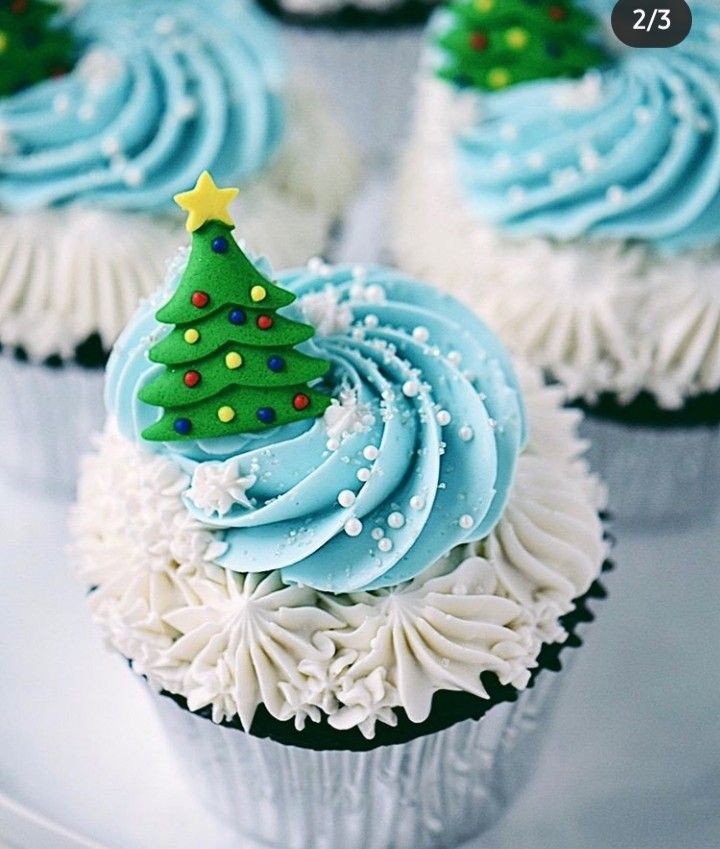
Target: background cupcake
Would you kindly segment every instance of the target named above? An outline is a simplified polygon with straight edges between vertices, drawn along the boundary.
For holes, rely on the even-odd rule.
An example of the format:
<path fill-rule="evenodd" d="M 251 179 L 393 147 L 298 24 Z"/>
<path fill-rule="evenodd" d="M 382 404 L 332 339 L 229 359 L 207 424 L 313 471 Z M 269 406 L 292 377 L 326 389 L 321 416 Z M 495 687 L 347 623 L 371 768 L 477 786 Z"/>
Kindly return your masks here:
<path fill-rule="evenodd" d="M 262 7 L 282 21 L 283 29 L 293 67 L 316 84 L 326 93 L 338 115 L 343 118 L 354 139 L 360 143 L 371 165 L 382 170 L 393 161 L 399 142 L 406 137 L 410 119 L 410 101 L 422 45 L 422 28 L 436 0 L 357 0 L 353 3 L 342 0 L 257 0 Z"/>
<path fill-rule="evenodd" d="M 584 25 L 550 38 L 551 23 L 543 31 L 544 49 L 558 55 L 538 64 L 532 40 L 519 50 L 531 23 L 538 11 L 570 21 L 580 12 L 565 4 L 514 4 L 512 17 L 493 16 L 488 2 L 488 28 L 483 30 L 478 4 L 473 7 L 474 45 L 461 55 L 453 40 L 469 28 L 457 5 L 437 15 L 430 29 L 428 64 L 419 94 L 416 133 L 406 160 L 395 215 L 395 249 L 402 266 L 436 278 L 487 317 L 515 349 L 568 386 L 569 394 L 590 413 L 585 427 L 611 493 L 611 506 L 620 517 L 635 523 L 681 521 L 713 509 L 718 497 L 720 397 L 720 303 L 716 282 L 720 270 L 720 159 L 718 154 L 720 90 L 720 14 L 717 7 L 695 3 L 693 29 L 684 43 L 664 50 L 627 50 L 608 40 L 606 62 L 587 68 L 597 50 L 594 32 Z M 489 45 L 510 37 L 518 47 L 513 60 L 501 68 Z M 465 65 L 465 89 L 442 83 L 434 75 L 458 79 Z M 578 81 L 555 77 L 557 72 L 572 76 L 588 68 Z"/>
<path fill-rule="evenodd" d="M 519 381 L 499 341 L 460 303 L 390 269 L 313 265 L 272 278 L 267 262 L 251 263 L 233 240 L 227 207 L 233 192 L 216 189 L 206 177 L 179 201 L 188 211 L 193 247 L 173 267 L 163 290 L 142 305 L 120 338 L 107 368 L 108 427 L 84 468 L 74 526 L 81 578 L 91 589 L 92 614 L 112 644 L 158 693 L 156 703 L 204 799 L 245 837 L 279 845 L 429 846 L 466 839 L 491 824 L 526 778 L 555 682 L 559 648 L 583 617 L 606 554 L 601 521 L 602 491 L 581 457 L 585 445 L 574 435 L 578 414 L 561 409 L 562 391 L 544 388 L 535 371 L 523 369 Z M 262 774 L 264 789 L 252 807 L 243 803 Z M 413 816 L 397 817 L 397 809 L 412 802 Z"/>
<path fill-rule="evenodd" d="M 260 239 L 277 261 L 301 261 L 323 249 L 354 183 L 355 169 L 349 141 L 311 92 L 287 81 L 275 33 L 260 13 L 242 0 L 219 2 L 116 2 L 89 0 L 71 18 L 48 17 L 43 3 L 13 4 L 1 13 L 8 46 L 3 54 L 0 107 L 0 339 L 4 393 L 0 423 L 8 447 L 2 462 L 26 482 L 35 479 L 48 488 L 66 491 L 72 486 L 77 453 L 92 423 L 101 424 L 100 372 L 112 343 L 142 296 L 149 294 L 183 228 L 166 198 L 188 186 L 203 166 L 244 187 L 235 210 L 245 220 L 248 239 Z M 29 72 L 18 76 L 18 45 L 38 31 L 39 43 L 22 62 Z"/>

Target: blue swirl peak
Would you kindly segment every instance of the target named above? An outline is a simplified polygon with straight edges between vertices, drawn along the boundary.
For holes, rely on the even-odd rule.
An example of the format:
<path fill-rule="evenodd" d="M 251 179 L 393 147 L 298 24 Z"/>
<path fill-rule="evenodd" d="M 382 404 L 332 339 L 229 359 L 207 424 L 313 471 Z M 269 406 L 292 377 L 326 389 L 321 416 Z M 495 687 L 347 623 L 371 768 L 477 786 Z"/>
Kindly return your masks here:
<path fill-rule="evenodd" d="M 392 586 L 414 577 L 458 544 L 484 537 L 498 521 L 505 506 L 525 432 L 522 401 L 507 353 L 488 328 L 452 298 L 387 268 L 311 267 L 279 274 L 276 282 L 299 298 L 286 312 L 315 324 L 318 331 L 305 350 L 332 361 L 330 385 L 335 400 L 322 419 L 283 426 L 258 434 L 195 442 L 143 446 L 177 461 L 194 480 L 185 498 L 190 515 L 223 535 L 226 550 L 216 559 L 223 567 L 245 573 L 280 569 L 285 580 L 335 592 Z M 178 284 L 180 272 L 175 268 L 163 293 L 141 306 L 117 344 L 108 366 L 106 396 L 108 409 L 125 436 L 142 444 L 140 432 L 158 413 L 137 399 L 137 390 L 151 379 L 158 367 L 149 362 L 146 352 L 161 329 L 154 317 L 156 303 Z M 233 505 L 210 511 L 194 497 L 201 477 L 217 473 L 231 477 L 238 489 Z"/>
<path fill-rule="evenodd" d="M 239 0 L 91 0 L 70 21 L 83 53 L 74 70 L 63 78 L 42 83 L 0 101 L 0 209 L 15 212 L 72 203 L 129 211 L 171 210 L 169 198 L 190 184 L 201 170 L 211 169 L 222 182 L 242 181 L 264 167 L 282 136 L 283 111 L 280 93 L 284 82 L 284 70 L 274 29 L 250 2 Z"/>
<path fill-rule="evenodd" d="M 460 134 L 457 141 L 459 183 L 469 208 L 481 219 L 518 236 L 540 236 L 563 240 L 582 237 L 644 241 L 667 253 L 704 246 L 720 241 L 720 8 L 701 4 L 693 6 L 694 24 L 690 36 L 676 48 L 626 51 L 612 67 L 589 73 L 581 83 L 536 81 L 485 98 L 481 120 Z"/>

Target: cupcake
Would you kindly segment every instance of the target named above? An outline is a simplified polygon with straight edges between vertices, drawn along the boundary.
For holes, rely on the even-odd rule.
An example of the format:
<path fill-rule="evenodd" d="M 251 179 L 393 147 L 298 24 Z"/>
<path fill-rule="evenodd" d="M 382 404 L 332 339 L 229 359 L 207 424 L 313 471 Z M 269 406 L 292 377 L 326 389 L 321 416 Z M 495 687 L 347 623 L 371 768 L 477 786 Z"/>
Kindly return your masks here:
<path fill-rule="evenodd" d="M 34 480 L 48 490 L 67 492 L 74 484 L 77 457 L 91 427 L 102 425 L 102 370 L 113 342 L 143 296 L 150 294 L 182 232 L 182 219 L 167 198 L 188 185 L 206 165 L 243 188 L 235 209 L 245 222 L 245 237 L 264 245 L 275 262 L 301 262 L 323 250 L 355 181 L 355 159 L 348 139 L 312 91 L 295 83 L 288 85 L 275 29 L 256 8 L 239 0 L 184 2 L 89 0 L 74 14 L 59 15 L 43 2 L 4 4 L 0 16 L 6 47 L 0 58 L 0 367 L 4 394 L 0 409 L 0 428 L 7 448 L 1 462 L 26 483 Z"/>
<path fill-rule="evenodd" d="M 312 80 L 326 95 L 356 141 L 360 144 L 370 165 L 382 171 L 391 165 L 400 143 L 406 137 L 411 117 L 410 106 L 414 80 L 421 52 L 423 26 L 436 0 L 282 0 L 257 0 L 264 9 L 281 21 L 291 63 L 302 76 Z"/>
<path fill-rule="evenodd" d="M 529 776 L 568 649 L 581 643 L 578 628 L 593 618 L 587 602 L 604 594 L 598 579 L 608 552 L 602 526 L 603 490 L 582 457 L 586 444 L 575 435 L 579 412 L 564 409 L 562 389 L 544 386 L 536 369 L 511 362 L 499 340 L 458 301 L 387 267 L 311 265 L 273 275 L 266 260 L 249 258 L 234 240 L 228 206 L 234 193 L 203 182 L 177 199 L 186 210 L 193 243 L 172 264 L 164 287 L 139 308 L 115 346 L 107 368 L 105 429 L 84 464 L 72 522 L 79 577 L 88 589 L 92 614 L 108 642 L 143 679 L 189 775 L 209 807 L 247 840 L 273 846 L 422 847 L 455 845 L 489 827 Z"/>
<path fill-rule="evenodd" d="M 394 249 L 400 265 L 412 273 L 430 276 L 480 312 L 513 349 L 544 370 L 548 379 L 565 382 L 571 399 L 588 413 L 584 427 L 593 442 L 591 457 L 610 487 L 610 507 L 620 520 L 640 527 L 691 522 L 716 510 L 720 492 L 720 152 L 720 8 L 699 3 L 693 5 L 693 28 L 685 42 L 668 49 L 622 50 L 608 38 L 604 51 L 587 16 L 566 4 L 512 4 L 512 15 L 487 0 L 487 27 L 479 4 L 456 3 L 437 15 L 430 26 L 426 67 L 419 93 L 415 135 L 406 155 L 394 212 Z M 502 66 L 498 42 L 510 39 L 517 48 Z M 536 32 L 557 57 L 540 60 Z M 568 24 L 552 38 L 551 14 Z M 468 48 L 460 53 L 460 34 L 472 30 Z M 524 27 L 546 12 L 543 29 Z"/>

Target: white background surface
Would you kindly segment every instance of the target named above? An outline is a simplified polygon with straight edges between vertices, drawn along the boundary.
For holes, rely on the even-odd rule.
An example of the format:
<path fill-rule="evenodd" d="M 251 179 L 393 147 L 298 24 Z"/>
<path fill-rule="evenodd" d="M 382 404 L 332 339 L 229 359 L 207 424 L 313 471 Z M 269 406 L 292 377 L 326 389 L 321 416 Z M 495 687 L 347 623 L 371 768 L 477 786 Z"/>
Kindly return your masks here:
<path fill-rule="evenodd" d="M 610 593 L 567 679 L 542 762 L 531 784 L 501 826 L 474 846 L 485 849 L 720 849 L 720 526 L 679 533 L 621 538 L 615 552 L 617 570 L 605 580 Z M 81 587 L 73 581 L 66 553 L 65 507 L 0 486 L 0 561 L 3 577 L 0 599 L 0 846 L 21 849 L 69 849 L 77 846 L 110 849 L 245 849 L 205 814 L 179 776 L 142 685 L 117 657 L 105 652 L 88 616 Z M 369 260 L 367 230 L 355 227 L 347 232 L 346 255 Z M 356 214 L 364 219 L 381 194 L 377 187 L 358 203 Z"/>

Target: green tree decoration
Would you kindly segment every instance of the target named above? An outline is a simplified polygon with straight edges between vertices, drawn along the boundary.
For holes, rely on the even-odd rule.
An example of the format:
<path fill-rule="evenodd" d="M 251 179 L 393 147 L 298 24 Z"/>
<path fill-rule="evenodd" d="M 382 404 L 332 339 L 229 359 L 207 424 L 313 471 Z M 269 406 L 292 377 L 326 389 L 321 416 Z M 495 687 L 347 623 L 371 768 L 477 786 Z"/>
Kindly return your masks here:
<path fill-rule="evenodd" d="M 328 372 L 329 362 L 301 353 L 293 348 L 315 335 L 313 327 L 285 318 L 276 311 L 292 303 L 296 296 L 272 283 L 256 269 L 237 244 L 231 233 L 234 225 L 227 208 L 238 190 L 217 188 L 209 174 L 204 171 L 193 190 L 177 196 L 175 201 L 189 213 L 187 226 L 193 236 L 188 265 L 173 296 L 156 314 L 158 321 L 175 327 L 149 350 L 149 360 L 167 367 L 140 390 L 138 397 L 145 403 L 164 408 L 162 417 L 143 431 L 143 437 L 150 441 L 171 441 L 207 438 L 260 431 L 275 426 L 321 415 L 330 403 L 330 397 L 306 385 Z"/>
<path fill-rule="evenodd" d="M 590 39 L 598 24 L 591 15 L 574 5 L 572 0 L 549 2 L 545 0 L 453 0 L 448 7 L 453 22 L 435 39 L 443 54 L 443 60 L 437 72 L 439 76 L 461 87 L 472 87 L 487 91 L 497 91 L 516 84 L 537 79 L 560 77 L 577 77 L 607 60 L 604 51 Z"/>
<path fill-rule="evenodd" d="M 72 67 L 74 55 L 74 40 L 68 28 L 59 25 L 56 20 L 59 5 L 49 0 L 0 0 L 0 96 L 7 96 L 49 78 L 63 75 Z"/>

